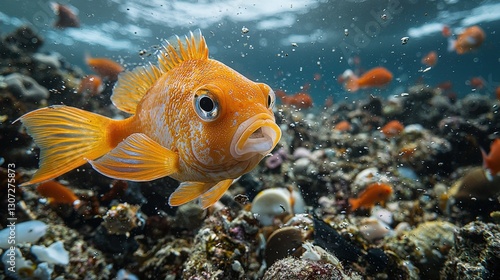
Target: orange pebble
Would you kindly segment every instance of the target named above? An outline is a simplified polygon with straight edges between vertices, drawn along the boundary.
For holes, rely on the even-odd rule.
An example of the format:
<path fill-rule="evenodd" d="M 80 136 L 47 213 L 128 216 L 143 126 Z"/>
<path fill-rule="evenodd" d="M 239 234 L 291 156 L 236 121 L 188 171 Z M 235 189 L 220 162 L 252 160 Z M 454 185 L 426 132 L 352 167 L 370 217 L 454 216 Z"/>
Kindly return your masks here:
<path fill-rule="evenodd" d="M 400 121 L 394 120 L 392 121 L 391 121 L 384 126 L 382 127 L 381 132 L 387 137 L 394 137 L 398 135 L 402 132 L 404 128 L 403 123 L 402 125 Z"/>

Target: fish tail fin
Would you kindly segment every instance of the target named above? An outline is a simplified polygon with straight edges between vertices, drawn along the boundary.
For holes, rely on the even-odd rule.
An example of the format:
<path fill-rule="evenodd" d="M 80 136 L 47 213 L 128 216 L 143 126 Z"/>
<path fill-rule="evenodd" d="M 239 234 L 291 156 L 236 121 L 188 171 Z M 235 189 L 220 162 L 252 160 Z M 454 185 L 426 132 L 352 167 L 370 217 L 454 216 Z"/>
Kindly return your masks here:
<path fill-rule="evenodd" d="M 111 129 L 117 130 L 110 126 L 119 122 L 106 117 L 72 107 L 59 105 L 39 109 L 28 113 L 19 118 L 40 149 L 40 161 L 39 168 L 30 181 L 21 185 L 28 185 L 37 183 L 52 179 L 80 166 L 87 162 L 87 159 L 95 159 L 102 156 L 113 148 L 113 139 L 110 139 L 108 131 Z"/>
<path fill-rule="evenodd" d="M 346 80 L 344 87 L 347 91 L 351 92 L 355 92 L 359 90 L 358 76 L 354 75 L 349 77 Z"/>
<path fill-rule="evenodd" d="M 488 163 L 488 155 L 485 150 L 481 147 L 480 146 L 480 150 L 482 155 L 483 163 L 483 167 L 485 174 L 486 178 L 490 181 L 493 181 L 493 176 Z"/>
<path fill-rule="evenodd" d="M 344 89 L 351 92 L 355 92 L 358 90 L 359 90 L 358 78 L 356 74 L 350 69 L 346 69 L 340 77 L 340 80 L 338 81 L 342 81 L 344 84 Z"/>
<path fill-rule="evenodd" d="M 349 204 L 351 207 L 351 211 L 354 211 L 358 209 L 360 205 L 360 200 L 355 198 L 352 198 L 348 199 Z"/>
<path fill-rule="evenodd" d="M 483 167 L 487 168 L 487 160 L 488 156 L 485 150 L 481 147 L 480 146 L 480 150 L 482 155 L 483 163 Z"/>
<path fill-rule="evenodd" d="M 84 54 L 84 61 L 86 65 L 89 65 L 90 64 L 93 57 L 92 56 L 88 51 L 85 51 Z"/>

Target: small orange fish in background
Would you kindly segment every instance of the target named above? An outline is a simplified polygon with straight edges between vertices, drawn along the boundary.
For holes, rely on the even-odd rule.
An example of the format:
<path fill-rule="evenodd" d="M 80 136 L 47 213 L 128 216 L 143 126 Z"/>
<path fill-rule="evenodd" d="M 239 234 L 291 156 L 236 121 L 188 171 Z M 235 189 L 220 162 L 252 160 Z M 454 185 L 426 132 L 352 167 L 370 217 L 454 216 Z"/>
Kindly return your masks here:
<path fill-rule="evenodd" d="M 77 92 L 81 94 L 87 94 L 91 96 L 95 96 L 100 94 L 104 89 L 104 85 L 102 80 L 99 76 L 93 75 L 87 75 L 81 79 L 79 87 Z"/>
<path fill-rule="evenodd" d="M 481 77 L 472 77 L 468 82 L 468 84 L 472 87 L 470 88 L 477 89 L 483 89 L 486 83 L 486 81 Z"/>
<path fill-rule="evenodd" d="M 180 186 L 169 197 L 170 206 L 178 206 L 199 198 L 202 208 L 207 208 L 217 202 L 231 185 L 235 179 L 252 170 L 277 144 L 281 136 L 281 131 L 275 120 L 273 109 L 276 95 L 268 85 L 252 81 L 220 62 L 209 58 L 209 52 L 205 39 L 199 30 L 182 38 L 177 37 L 167 42 L 159 52 L 157 65 L 149 64 L 121 74 L 114 88 L 111 100 L 118 109 L 131 115 L 128 119 L 117 120 L 69 106 L 55 105 L 30 112 L 19 118 L 40 149 L 40 168 L 26 185 L 47 181 L 70 171 L 88 162 L 101 174 L 115 179 L 140 182 L 149 181 L 168 176 L 181 182 Z"/>
<path fill-rule="evenodd" d="M 394 137 L 398 135 L 403 131 L 404 127 L 402 123 L 396 120 L 392 120 L 382 127 L 381 131 L 386 137 L 391 138 L 389 137 Z"/>
<path fill-rule="evenodd" d="M 444 81 L 437 85 L 437 88 L 439 88 L 444 91 L 448 91 L 452 90 L 453 86 L 452 82 L 450 81 Z"/>
<path fill-rule="evenodd" d="M 445 25 L 444 25 L 442 29 L 442 36 L 446 38 L 450 37 L 452 34 L 452 32 L 449 26 Z"/>
<path fill-rule="evenodd" d="M 495 90 L 496 99 L 499 100 L 500 100 L 500 86 L 498 86 Z"/>
<path fill-rule="evenodd" d="M 422 58 L 421 63 L 430 67 L 432 67 L 436 65 L 438 58 L 438 56 L 436 52 L 434 51 L 432 51 L 427 54 L 427 55 Z"/>
<path fill-rule="evenodd" d="M 351 207 L 351 211 L 354 211 L 360 208 L 364 208 L 369 209 L 373 207 L 376 203 L 383 202 L 387 201 L 393 192 L 393 189 L 391 185 L 383 183 L 373 183 L 368 185 L 364 191 L 359 194 L 358 198 L 351 198 L 348 200 Z"/>
<path fill-rule="evenodd" d="M 301 88 L 302 91 L 305 92 L 309 91 L 311 87 L 311 83 L 307 82 L 305 82 Z"/>
<path fill-rule="evenodd" d="M 475 25 L 467 28 L 460 34 L 458 35 L 456 40 L 451 40 L 450 45 L 451 49 L 456 51 L 457 54 L 463 54 L 479 48 L 482 44 L 486 37 L 485 33 L 479 26 Z"/>
<path fill-rule="evenodd" d="M 354 92 L 358 91 L 361 88 L 365 88 L 382 87 L 388 85 L 392 81 L 393 77 L 392 73 L 384 67 L 376 67 L 369 70 L 359 77 L 349 70 L 346 70 L 342 76 L 344 76 L 345 82 L 344 87 L 347 91 Z"/>
<path fill-rule="evenodd" d="M 329 107 L 333 106 L 334 102 L 333 96 L 329 96 L 325 99 L 324 106 L 326 108 L 331 108 Z"/>
<path fill-rule="evenodd" d="M 94 58 L 87 55 L 85 58 L 86 63 L 89 67 L 91 69 L 100 76 L 107 79 L 111 81 L 116 81 L 120 73 L 124 71 L 124 68 L 118 63 L 112 60 L 105 58 Z"/>
<path fill-rule="evenodd" d="M 52 9 L 54 12 L 58 17 L 55 23 L 54 24 L 55 27 L 60 28 L 75 28 L 80 27 L 80 22 L 77 15 L 75 11 L 67 6 L 63 5 L 59 3 L 51 2 L 50 4 Z"/>
<path fill-rule="evenodd" d="M 487 177 L 490 181 L 493 180 L 493 176 L 499 176 L 500 174 L 500 139 L 498 138 L 491 143 L 490 150 L 489 154 L 485 154 L 487 153 L 481 148 L 481 152 L 483 157 L 483 166 L 486 170 L 487 172 L 486 173 Z"/>
<path fill-rule="evenodd" d="M 350 131 L 352 129 L 351 124 L 346 120 L 342 120 L 344 121 L 341 121 L 335 125 L 334 129 L 338 131 L 343 132 Z"/>
<path fill-rule="evenodd" d="M 38 193 L 43 196 L 47 198 L 50 204 L 65 204 L 72 205 L 76 207 L 80 206 L 80 201 L 71 189 L 55 181 L 51 180 L 52 181 L 47 181 L 39 185 L 37 188 Z"/>
<path fill-rule="evenodd" d="M 284 91 L 280 90 L 276 90 L 276 95 L 279 99 L 283 105 L 292 106 L 298 109 L 305 109 L 310 108 L 313 106 L 313 102 L 312 98 L 308 93 L 302 92 L 292 95 L 287 95 Z"/>
<path fill-rule="evenodd" d="M 111 200 L 120 198 L 121 197 L 125 194 L 128 188 L 128 182 L 126 181 L 120 180 L 116 180 L 112 182 L 112 183 L 109 190 L 104 194 L 101 196 L 100 200 L 103 202 L 111 201 Z"/>

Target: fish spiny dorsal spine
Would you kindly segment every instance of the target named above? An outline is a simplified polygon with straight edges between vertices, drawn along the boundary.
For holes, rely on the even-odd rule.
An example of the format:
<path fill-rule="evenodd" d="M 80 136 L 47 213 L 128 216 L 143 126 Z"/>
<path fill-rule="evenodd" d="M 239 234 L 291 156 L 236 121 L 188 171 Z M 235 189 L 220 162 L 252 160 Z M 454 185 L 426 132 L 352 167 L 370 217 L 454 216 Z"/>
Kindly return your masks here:
<path fill-rule="evenodd" d="M 177 36 L 170 40 L 167 40 L 165 45 L 158 55 L 158 63 L 160 68 L 163 73 L 167 72 L 181 63 L 188 60 L 202 59 L 208 59 L 208 49 L 206 42 L 199 29 L 194 32 L 190 32 L 190 37 L 185 36 L 183 41 Z"/>
<path fill-rule="evenodd" d="M 158 55 L 158 66 L 151 64 L 147 66 L 140 66 L 131 71 L 124 72 L 120 75 L 111 97 L 113 104 L 120 110 L 130 114 L 135 114 L 137 106 L 147 92 L 160 77 L 183 62 L 189 60 L 201 60 L 208 59 L 208 48 L 199 28 L 194 33 L 190 31 L 190 37 L 186 36 L 182 39 L 176 36 L 171 39 L 166 41 L 164 46 Z"/>

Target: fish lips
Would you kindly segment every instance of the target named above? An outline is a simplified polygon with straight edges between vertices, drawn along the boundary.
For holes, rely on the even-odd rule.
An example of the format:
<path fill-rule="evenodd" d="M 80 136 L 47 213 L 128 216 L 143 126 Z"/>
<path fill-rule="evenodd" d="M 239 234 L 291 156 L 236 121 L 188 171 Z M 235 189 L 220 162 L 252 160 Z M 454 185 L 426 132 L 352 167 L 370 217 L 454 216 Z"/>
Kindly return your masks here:
<path fill-rule="evenodd" d="M 274 119 L 269 114 L 261 113 L 252 117 L 240 124 L 233 137 L 231 143 L 230 154 L 236 159 L 242 161 L 247 160 L 257 155 L 264 156 L 270 153 L 277 144 L 281 137 L 281 131 Z"/>

